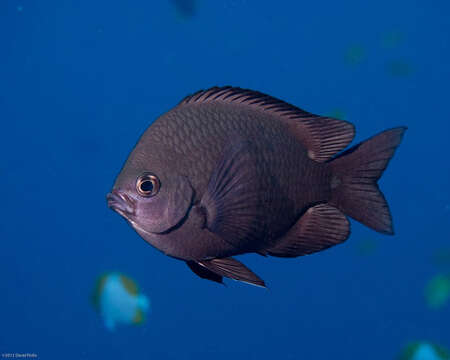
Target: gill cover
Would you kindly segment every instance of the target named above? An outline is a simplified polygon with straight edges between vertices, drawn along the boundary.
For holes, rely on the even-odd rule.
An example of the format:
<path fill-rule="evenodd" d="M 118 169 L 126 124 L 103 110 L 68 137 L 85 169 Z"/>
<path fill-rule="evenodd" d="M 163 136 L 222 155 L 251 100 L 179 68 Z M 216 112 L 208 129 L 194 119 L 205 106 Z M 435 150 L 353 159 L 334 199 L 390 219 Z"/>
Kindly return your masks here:
<path fill-rule="evenodd" d="M 161 233 L 169 230 L 180 222 L 186 215 L 192 203 L 193 190 L 187 178 L 183 176 L 176 176 L 169 180 L 164 182 L 161 186 L 160 192 L 143 205 L 138 211 L 138 222 L 143 231 L 154 233 Z"/>

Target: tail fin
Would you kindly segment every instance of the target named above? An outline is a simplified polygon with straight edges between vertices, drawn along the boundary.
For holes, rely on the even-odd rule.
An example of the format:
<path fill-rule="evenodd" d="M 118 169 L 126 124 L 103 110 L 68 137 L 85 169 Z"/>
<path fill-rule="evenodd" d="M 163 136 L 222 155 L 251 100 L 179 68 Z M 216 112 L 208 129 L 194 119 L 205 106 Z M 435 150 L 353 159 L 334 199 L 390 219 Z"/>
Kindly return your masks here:
<path fill-rule="evenodd" d="M 367 140 L 351 148 L 334 159 L 330 163 L 333 175 L 332 180 L 332 194 L 329 204 L 336 207 L 349 216 L 369 227 L 379 232 L 387 234 L 393 234 L 392 218 L 386 201 L 378 186 L 377 182 L 388 165 L 403 137 L 406 127 L 399 127 L 382 132 Z"/>

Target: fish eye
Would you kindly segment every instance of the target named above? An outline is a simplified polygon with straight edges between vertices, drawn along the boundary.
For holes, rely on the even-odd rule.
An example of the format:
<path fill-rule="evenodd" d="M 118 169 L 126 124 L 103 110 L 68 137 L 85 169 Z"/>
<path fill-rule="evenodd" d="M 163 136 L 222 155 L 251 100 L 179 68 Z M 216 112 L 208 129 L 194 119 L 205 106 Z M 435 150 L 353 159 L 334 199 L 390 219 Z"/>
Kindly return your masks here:
<path fill-rule="evenodd" d="M 153 174 L 149 173 L 145 173 L 138 177 L 136 184 L 136 189 L 139 194 L 140 195 L 144 197 L 150 197 L 156 195 L 159 191 L 160 187 L 160 183 L 158 178 Z"/>

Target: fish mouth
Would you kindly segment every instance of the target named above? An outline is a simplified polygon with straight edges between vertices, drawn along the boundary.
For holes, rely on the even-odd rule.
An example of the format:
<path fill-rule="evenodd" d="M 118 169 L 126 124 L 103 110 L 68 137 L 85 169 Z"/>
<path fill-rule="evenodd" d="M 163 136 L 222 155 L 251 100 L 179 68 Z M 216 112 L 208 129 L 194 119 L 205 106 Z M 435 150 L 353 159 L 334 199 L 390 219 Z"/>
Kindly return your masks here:
<path fill-rule="evenodd" d="M 135 214 L 135 204 L 133 200 L 127 195 L 119 190 L 114 189 L 106 195 L 108 207 L 115 211 L 125 218 L 128 219 Z"/>

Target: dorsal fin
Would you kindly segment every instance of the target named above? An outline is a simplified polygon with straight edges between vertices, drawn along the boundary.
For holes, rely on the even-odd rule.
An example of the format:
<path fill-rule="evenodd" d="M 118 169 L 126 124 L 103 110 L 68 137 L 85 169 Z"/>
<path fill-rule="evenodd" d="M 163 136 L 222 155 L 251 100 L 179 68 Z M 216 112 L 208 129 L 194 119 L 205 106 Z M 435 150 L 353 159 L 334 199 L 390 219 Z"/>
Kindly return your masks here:
<path fill-rule="evenodd" d="M 215 102 L 245 106 L 252 109 L 267 112 L 277 117 L 286 124 L 297 138 L 308 150 L 308 156 L 312 159 L 319 162 L 324 162 L 330 159 L 334 155 L 342 150 L 352 141 L 355 132 L 352 124 L 348 122 L 332 118 L 319 116 L 305 111 L 283 101 L 262 93 L 256 91 L 227 86 L 225 87 L 214 87 L 207 90 L 201 90 L 183 99 L 178 106 L 182 106 L 188 104 L 198 104 Z"/>

